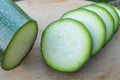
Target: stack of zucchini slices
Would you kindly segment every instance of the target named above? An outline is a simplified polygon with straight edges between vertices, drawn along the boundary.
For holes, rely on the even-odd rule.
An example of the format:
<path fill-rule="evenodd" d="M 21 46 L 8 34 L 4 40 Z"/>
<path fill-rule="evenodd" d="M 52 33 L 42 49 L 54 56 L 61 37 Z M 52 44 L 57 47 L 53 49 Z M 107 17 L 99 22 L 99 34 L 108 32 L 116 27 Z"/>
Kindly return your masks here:
<path fill-rule="evenodd" d="M 95 56 L 111 39 L 118 29 L 120 20 L 120 10 L 108 4 L 102 3 L 98 3 L 96 4 L 91 4 L 66 12 L 60 19 L 53 22 L 46 27 L 42 34 L 41 44 L 42 52 L 45 62 L 52 68 L 58 71 L 65 72 L 73 72 L 79 69 L 89 60 L 91 56 Z"/>

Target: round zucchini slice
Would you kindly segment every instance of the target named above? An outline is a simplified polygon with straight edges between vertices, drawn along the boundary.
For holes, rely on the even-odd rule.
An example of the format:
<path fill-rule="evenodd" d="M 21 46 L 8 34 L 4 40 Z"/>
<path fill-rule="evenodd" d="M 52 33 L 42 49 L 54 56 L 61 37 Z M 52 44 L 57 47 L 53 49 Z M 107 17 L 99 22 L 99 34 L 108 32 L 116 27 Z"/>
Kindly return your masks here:
<path fill-rule="evenodd" d="M 91 36 L 89 32 L 83 24 L 75 20 L 71 19 L 61 19 L 54 22 L 47 26 L 47 27 L 44 31 L 42 35 L 41 44 L 41 46 L 43 57 L 46 63 L 52 68 L 58 71 L 65 72 L 73 72 L 77 70 L 85 64 L 86 62 L 90 57 L 91 52 L 92 48 L 92 40 Z"/>

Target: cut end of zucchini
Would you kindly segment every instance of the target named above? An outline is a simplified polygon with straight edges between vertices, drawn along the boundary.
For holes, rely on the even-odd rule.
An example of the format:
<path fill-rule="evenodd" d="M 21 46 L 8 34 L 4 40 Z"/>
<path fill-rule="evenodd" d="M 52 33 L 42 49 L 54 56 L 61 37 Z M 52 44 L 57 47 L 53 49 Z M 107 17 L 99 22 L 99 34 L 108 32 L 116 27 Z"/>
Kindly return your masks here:
<path fill-rule="evenodd" d="M 2 66 L 3 69 L 6 70 L 10 70 L 14 68 L 20 64 L 31 49 L 36 38 L 37 34 L 38 31 L 36 22 L 34 21 L 30 21 L 28 22 L 19 29 L 14 35 L 8 46 L 3 55 Z"/>
<path fill-rule="evenodd" d="M 42 51 L 44 59 L 49 66 L 54 69 L 58 71 L 65 72 L 73 72 L 79 69 L 90 57 L 90 55 L 92 47 L 92 40 L 90 34 L 86 28 L 85 28 L 83 24 L 75 20 L 69 19 L 61 19 L 59 20 L 54 22 L 49 25 L 44 31 L 42 37 L 41 43 Z"/>

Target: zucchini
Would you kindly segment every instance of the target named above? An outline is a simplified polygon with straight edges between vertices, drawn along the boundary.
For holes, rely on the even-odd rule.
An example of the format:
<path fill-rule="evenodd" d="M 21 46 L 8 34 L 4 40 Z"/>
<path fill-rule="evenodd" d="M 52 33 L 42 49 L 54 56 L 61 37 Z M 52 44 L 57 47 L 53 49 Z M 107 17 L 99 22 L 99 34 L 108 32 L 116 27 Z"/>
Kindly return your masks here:
<path fill-rule="evenodd" d="M 10 70 L 18 66 L 24 59 L 28 53 L 31 49 L 37 36 L 38 29 L 36 21 L 32 19 L 20 8 L 11 0 L 0 0 L 0 57 L 1 67 L 5 70 Z"/>
<path fill-rule="evenodd" d="M 116 11 L 118 13 L 119 17 L 119 26 L 120 24 L 120 10 L 117 8 L 113 6 L 112 6 Z"/>
<path fill-rule="evenodd" d="M 11 0 L 15 2 L 17 1 L 21 1 L 19 0 Z"/>
<path fill-rule="evenodd" d="M 87 0 L 90 1 L 99 2 L 103 2 L 107 3 L 115 0 Z"/>
<path fill-rule="evenodd" d="M 89 32 L 86 28 L 81 22 L 71 19 L 60 19 L 48 25 L 46 29 L 43 31 L 41 41 L 41 48 L 43 57 L 46 63 L 52 68 L 58 71 L 63 72 L 73 72 L 77 70 L 84 65 L 89 58 L 90 58 L 90 54 L 92 49 L 92 40 L 91 36 Z"/>
<path fill-rule="evenodd" d="M 110 14 L 112 15 L 115 22 L 115 29 L 114 33 L 116 33 L 118 29 L 119 25 L 119 16 L 115 9 L 110 5 L 109 4 L 101 3 L 99 3 L 95 4 L 104 8 L 109 11 Z"/>
<path fill-rule="evenodd" d="M 93 11 L 99 15 L 102 19 L 104 22 L 106 26 L 106 37 L 105 44 L 106 44 L 110 41 L 114 34 L 115 24 L 114 20 L 111 14 L 105 9 L 101 7 L 94 4 L 92 4 L 90 5 L 85 6 L 82 8 L 85 8 L 89 10 Z"/>
<path fill-rule="evenodd" d="M 103 21 L 96 13 L 89 10 L 80 8 L 81 9 L 77 9 L 69 11 L 62 16 L 61 19 L 66 18 L 71 18 L 79 21 L 83 23 L 87 28 L 90 32 L 93 39 L 93 45 L 92 56 L 94 56 L 99 50 L 100 52 L 100 49 L 104 46 L 106 35 L 106 27 L 104 22 Z"/>

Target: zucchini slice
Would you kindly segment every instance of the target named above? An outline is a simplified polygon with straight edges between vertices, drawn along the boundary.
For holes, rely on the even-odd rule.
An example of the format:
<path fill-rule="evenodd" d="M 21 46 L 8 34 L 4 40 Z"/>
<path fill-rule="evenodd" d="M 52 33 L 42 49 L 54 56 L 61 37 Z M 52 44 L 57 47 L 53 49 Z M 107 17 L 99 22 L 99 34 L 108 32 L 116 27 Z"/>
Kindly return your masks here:
<path fill-rule="evenodd" d="M 103 21 L 96 13 L 89 10 L 80 8 L 81 9 L 76 9 L 68 12 L 64 14 L 61 18 L 63 19 L 64 18 L 71 18 L 79 21 L 83 23 L 90 32 L 93 39 L 93 47 L 92 56 L 94 56 L 99 50 L 100 52 L 100 50 L 103 46 L 105 42 L 106 34 L 106 27 L 104 22 Z"/>
<path fill-rule="evenodd" d="M 99 2 L 103 2 L 107 3 L 111 1 L 115 1 L 113 0 L 87 0 L 90 1 Z"/>
<path fill-rule="evenodd" d="M 102 19 L 104 22 L 106 26 L 106 39 L 105 44 L 109 42 L 113 36 L 114 34 L 115 24 L 114 20 L 112 16 L 107 10 L 102 7 L 98 6 L 94 4 L 89 5 L 83 7 L 89 10 L 93 11 L 99 15 Z"/>
<path fill-rule="evenodd" d="M 91 52 L 92 48 L 92 40 L 91 36 L 89 32 L 83 24 L 78 21 L 71 19 L 61 19 L 54 22 L 47 26 L 47 27 L 42 34 L 41 44 L 42 54 L 43 52 L 43 57 L 46 63 L 52 68 L 58 71 L 63 72 L 73 72 L 77 70 L 85 64 L 86 62 L 90 57 Z"/>
<path fill-rule="evenodd" d="M 114 33 L 116 33 L 117 29 L 118 31 L 119 23 L 119 16 L 116 11 L 111 5 L 103 3 L 97 3 L 96 5 L 100 6 L 104 8 L 109 11 L 110 14 L 112 15 L 115 22 L 115 29 Z"/>
<path fill-rule="evenodd" d="M 36 21 L 35 21 L 32 19 L 14 3 L 13 4 L 12 0 L 0 0 L 0 35 L 1 33 L 0 38 L 0 59 L 1 65 L 4 70 L 10 70 L 18 66 L 24 59 L 28 53 L 31 49 L 37 36 L 38 29 Z"/>
<path fill-rule="evenodd" d="M 119 17 L 119 26 L 120 24 L 120 10 L 117 8 L 113 6 L 112 6 L 116 11 L 118 13 Z"/>

